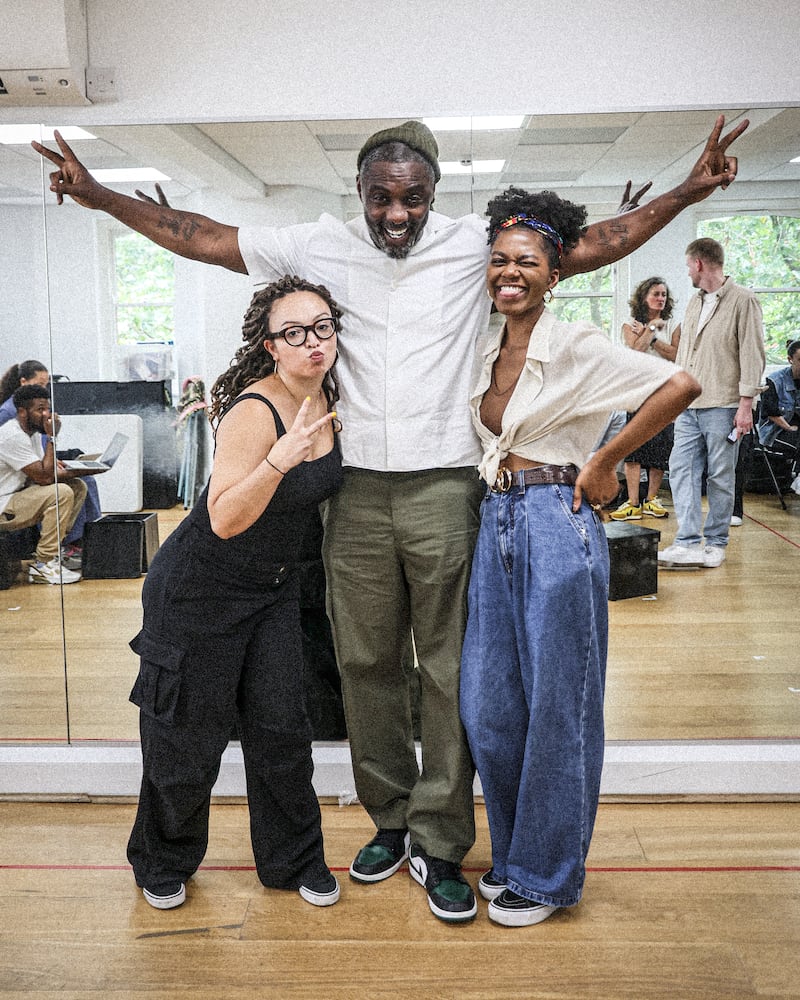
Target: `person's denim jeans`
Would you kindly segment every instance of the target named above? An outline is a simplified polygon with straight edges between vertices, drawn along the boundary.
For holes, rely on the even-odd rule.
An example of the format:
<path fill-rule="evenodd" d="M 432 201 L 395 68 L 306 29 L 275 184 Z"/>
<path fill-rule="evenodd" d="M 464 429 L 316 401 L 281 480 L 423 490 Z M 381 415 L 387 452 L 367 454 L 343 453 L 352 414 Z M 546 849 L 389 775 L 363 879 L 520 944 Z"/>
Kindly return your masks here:
<path fill-rule="evenodd" d="M 573 488 L 565 486 L 539 486 L 502 494 L 489 493 L 483 502 L 481 524 L 469 588 L 468 620 L 461 669 L 461 713 L 483 789 L 491 835 L 493 870 L 513 891 L 535 902 L 568 907 L 580 899 L 599 793 L 604 746 L 603 701 L 608 629 L 608 549 L 604 528 L 585 502 L 576 515 L 571 510 Z"/>
<path fill-rule="evenodd" d="M 726 439 L 733 427 L 736 407 L 688 408 L 676 418 L 674 429 L 674 442 L 669 464 L 669 483 L 678 524 L 675 543 L 681 545 L 699 544 L 704 536 L 706 545 L 723 547 L 727 546 L 735 493 L 735 474 L 739 442 L 732 443 Z M 708 512 L 703 525 L 702 498 L 702 476 L 707 467 Z"/>

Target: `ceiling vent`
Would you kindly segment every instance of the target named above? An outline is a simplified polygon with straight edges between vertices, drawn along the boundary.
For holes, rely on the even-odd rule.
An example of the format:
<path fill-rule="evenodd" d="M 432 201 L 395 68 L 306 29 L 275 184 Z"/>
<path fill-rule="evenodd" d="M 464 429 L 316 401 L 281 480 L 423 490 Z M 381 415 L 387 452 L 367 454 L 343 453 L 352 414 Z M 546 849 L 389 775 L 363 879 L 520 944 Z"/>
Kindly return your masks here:
<path fill-rule="evenodd" d="M 0 11 L 0 107 L 75 106 L 91 104 L 86 95 L 87 37 L 85 0 L 3 0 Z"/>

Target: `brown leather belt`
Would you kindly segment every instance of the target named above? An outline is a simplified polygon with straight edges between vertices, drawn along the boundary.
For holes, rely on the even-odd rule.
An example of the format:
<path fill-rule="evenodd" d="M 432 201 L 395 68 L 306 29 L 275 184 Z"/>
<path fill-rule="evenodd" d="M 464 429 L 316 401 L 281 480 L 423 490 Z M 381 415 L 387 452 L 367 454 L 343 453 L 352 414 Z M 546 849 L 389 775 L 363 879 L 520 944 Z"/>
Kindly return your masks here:
<path fill-rule="evenodd" d="M 575 486 L 579 470 L 574 465 L 558 466 L 549 464 L 520 470 L 513 472 L 505 468 L 499 468 L 494 485 L 491 488 L 492 492 L 507 493 L 513 488 L 524 490 L 527 486 L 561 484 Z"/>

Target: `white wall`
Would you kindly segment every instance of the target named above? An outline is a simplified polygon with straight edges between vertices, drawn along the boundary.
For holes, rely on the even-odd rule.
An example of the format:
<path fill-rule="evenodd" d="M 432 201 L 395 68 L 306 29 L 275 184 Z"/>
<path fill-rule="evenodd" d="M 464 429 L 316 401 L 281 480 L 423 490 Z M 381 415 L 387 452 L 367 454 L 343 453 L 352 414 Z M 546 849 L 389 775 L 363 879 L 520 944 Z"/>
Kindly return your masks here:
<path fill-rule="evenodd" d="M 87 1 L 89 62 L 115 68 L 119 102 L 75 111 L 75 121 L 113 122 L 272 118 L 406 117 L 422 114 L 563 113 L 641 109 L 748 106 L 800 102 L 800 79 L 795 68 L 800 9 L 784 0 L 737 0 L 694 8 L 681 0 L 630 4 L 612 0 L 581 0 L 557 6 L 543 0 L 497 0 L 491 6 L 477 0 L 452 0 L 446 6 L 418 0 L 403 3 L 333 0 L 309 7 L 292 0 L 229 0 L 223 5 L 194 0 Z M 14 109 L 0 112 L 0 120 L 14 120 Z"/>
<path fill-rule="evenodd" d="M 0 372 L 4 372 L 11 364 L 30 358 L 39 360 L 49 357 L 46 290 L 42 213 L 41 207 L 9 205 L 3 209 L 0 243 L 0 274 L 2 278 L 2 303 L 0 307 Z"/>

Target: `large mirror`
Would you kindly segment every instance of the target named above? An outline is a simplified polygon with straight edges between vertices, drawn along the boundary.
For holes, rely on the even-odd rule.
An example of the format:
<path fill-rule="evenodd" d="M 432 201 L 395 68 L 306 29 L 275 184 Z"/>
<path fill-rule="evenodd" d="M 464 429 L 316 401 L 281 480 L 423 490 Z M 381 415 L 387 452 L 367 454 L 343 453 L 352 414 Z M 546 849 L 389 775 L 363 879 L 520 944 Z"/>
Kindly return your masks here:
<path fill-rule="evenodd" d="M 107 217 L 67 203 L 56 207 L 38 158 L 25 144 L 0 145 L 0 256 L 5 290 L 0 329 L 0 367 L 36 356 L 68 384 L 126 381 L 157 383 L 178 403 L 186 379 L 199 378 L 208 389 L 235 351 L 251 290 L 248 278 L 179 259 L 139 264 L 127 231 Z M 769 640 L 770 627 L 730 635 L 734 623 L 780 612 L 767 592 L 789 576 L 799 539 L 800 496 L 783 512 L 774 496 L 757 509 L 764 535 L 749 527 L 739 540 L 743 570 L 708 608 L 702 637 L 689 625 L 707 600 L 702 574 L 662 582 L 656 599 L 613 602 L 608 691 L 609 740 L 782 738 L 795 732 L 791 644 Z M 165 178 L 161 186 L 170 203 L 230 223 L 280 225 L 316 220 L 324 211 L 345 219 L 361 212 L 355 186 L 355 155 L 368 134 L 393 122 L 382 119 L 85 127 L 93 136 L 72 141 L 76 154 L 92 169 L 152 168 Z M 0 741 L 136 742 L 138 716 L 127 700 L 137 663 L 126 643 L 139 630 L 141 577 L 92 579 L 62 589 L 18 584 L 3 593 Z M 437 187 L 436 210 L 451 215 L 482 214 L 491 195 L 507 186 L 548 187 L 588 207 L 591 221 L 614 215 L 626 181 L 651 181 L 656 194 L 682 180 L 702 148 L 717 111 L 523 117 L 517 122 L 434 123 L 442 161 L 452 165 Z M 685 213 L 643 249 L 600 276 L 563 283 L 562 302 L 603 324 L 617 338 L 632 285 L 655 272 L 666 277 L 681 315 L 690 292 L 682 250 L 705 221 L 719 217 L 800 215 L 800 123 L 800 109 L 778 108 L 724 110 L 730 124 L 748 116 L 753 124 L 735 147 L 742 163 L 736 184 Z M 77 404 L 63 419 L 70 443 L 97 452 L 115 430 L 112 422 Z M 155 510 L 162 539 L 184 515 L 184 504 L 162 501 L 157 487 L 130 508 Z M 148 443 L 144 428 L 145 469 L 163 460 L 163 475 L 175 475 L 175 451 Z M 198 446 L 200 480 L 208 466 L 210 435 L 203 430 Z M 766 558 L 777 576 L 761 581 L 747 560 Z M 137 187 L 154 194 L 152 181 L 111 182 L 130 194 Z M 137 293 L 126 297 L 125 282 L 146 293 L 146 310 Z M 184 428 L 178 423 L 178 457 L 184 445 Z M 781 535 L 790 541 L 785 550 L 774 540 Z"/>

